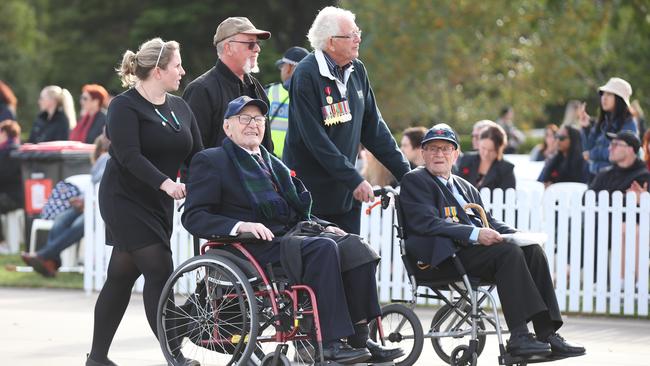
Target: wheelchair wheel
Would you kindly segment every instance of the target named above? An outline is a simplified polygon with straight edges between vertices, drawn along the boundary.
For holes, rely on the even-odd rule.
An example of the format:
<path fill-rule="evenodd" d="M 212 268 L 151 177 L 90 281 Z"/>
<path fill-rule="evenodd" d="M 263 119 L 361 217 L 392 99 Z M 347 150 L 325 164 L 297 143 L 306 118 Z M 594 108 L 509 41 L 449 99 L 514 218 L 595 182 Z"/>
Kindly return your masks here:
<path fill-rule="evenodd" d="M 306 311 L 310 311 L 312 307 L 309 297 L 304 292 L 298 295 L 298 313 L 293 314 L 293 305 L 289 297 L 281 295 L 278 302 L 283 304 L 282 308 L 286 310 L 281 313 L 280 320 L 282 330 L 287 331 L 297 328 L 292 340 L 286 343 L 287 348 L 285 358 L 290 361 L 292 366 L 301 366 L 314 365 L 319 357 L 320 353 L 316 340 L 313 314 L 302 314 Z M 260 328 L 258 339 L 254 353 L 251 356 L 251 364 L 262 364 L 268 359 L 269 355 L 273 355 L 278 345 L 276 342 L 259 342 L 260 337 L 273 337 L 278 330 L 272 325 L 264 328 Z M 270 317 L 272 314 L 268 301 L 269 297 L 262 297 L 258 296 L 257 300 L 260 311 L 259 322 L 265 325 L 270 323 Z M 295 315 L 296 322 L 294 322 L 294 315 Z"/>
<path fill-rule="evenodd" d="M 393 361 L 398 366 L 409 366 L 414 364 L 418 359 L 422 351 L 424 340 L 421 323 L 414 311 L 401 304 L 390 304 L 382 308 L 382 313 L 381 322 L 386 346 L 393 347 L 400 347 L 406 352 L 404 356 Z M 378 329 L 376 320 L 372 320 L 369 325 L 371 339 L 376 342 L 380 343 Z"/>
<path fill-rule="evenodd" d="M 261 366 L 291 366 L 292 364 L 286 356 L 282 354 L 280 354 L 276 362 L 275 363 L 273 362 L 274 354 L 272 353 L 265 356 L 260 365 Z"/>
<path fill-rule="evenodd" d="M 450 366 L 476 366 L 478 357 L 477 353 L 475 352 L 470 355 L 466 354 L 469 352 L 469 347 L 465 345 L 462 345 L 455 348 L 452 352 L 450 356 Z"/>
<path fill-rule="evenodd" d="M 471 329 L 471 322 L 470 318 L 464 319 L 448 305 L 444 305 L 436 312 L 432 320 L 430 328 L 432 332 L 446 332 L 467 330 Z M 447 337 L 431 338 L 432 345 L 437 355 L 446 363 L 451 364 L 451 355 L 454 350 L 463 343 L 462 338 Z M 481 354 L 485 346 L 486 339 L 486 335 L 478 335 L 477 357 Z M 477 328 L 484 330 L 485 326 L 482 320 L 477 320 Z M 469 304 L 464 307 L 464 313 L 471 313 L 471 307 Z"/>
<path fill-rule="evenodd" d="M 187 260 L 175 270 L 165 285 L 158 307 L 158 338 L 164 355 L 169 364 L 174 364 L 173 358 L 181 351 L 186 358 L 194 359 L 204 366 L 217 365 L 246 364 L 254 348 L 259 325 L 254 292 L 244 273 L 232 261 L 216 255 L 205 254 Z"/>

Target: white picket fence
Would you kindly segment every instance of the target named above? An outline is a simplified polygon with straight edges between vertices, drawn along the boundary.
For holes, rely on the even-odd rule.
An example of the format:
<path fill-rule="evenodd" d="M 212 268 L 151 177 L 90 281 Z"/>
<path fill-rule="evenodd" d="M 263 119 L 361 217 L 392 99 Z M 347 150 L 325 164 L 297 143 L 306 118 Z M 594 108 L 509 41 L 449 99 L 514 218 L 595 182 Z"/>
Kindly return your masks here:
<path fill-rule="evenodd" d="M 481 190 L 483 203 L 493 216 L 522 231 L 545 232 L 548 238 L 544 247 L 556 285 L 556 292 L 561 310 L 578 313 L 618 314 L 648 316 L 648 283 L 650 227 L 650 193 L 642 193 L 638 208 L 634 193 L 623 194 L 618 191 L 611 196 L 606 192 L 586 192 L 578 185 L 559 185 L 544 192 L 539 186 L 523 187 L 517 190 Z M 393 209 L 383 211 L 377 207 L 367 216 L 363 205 L 361 233 L 383 257 L 378 270 L 379 295 L 382 302 L 388 302 L 392 299 L 410 299 L 410 289 L 393 227 L 394 215 Z M 104 245 L 104 226 L 99 213 L 96 195 L 86 194 L 86 208 L 86 218 L 84 287 L 87 292 L 101 289 L 104 282 L 111 248 Z M 175 210 L 174 226 L 171 244 L 175 267 L 193 255 L 192 239 L 180 222 L 180 213 Z M 135 291 L 142 291 L 143 281 L 142 276 L 136 284 Z M 638 252 L 624 249 L 634 248 L 638 245 Z M 636 270 L 637 257 L 639 271 Z"/>

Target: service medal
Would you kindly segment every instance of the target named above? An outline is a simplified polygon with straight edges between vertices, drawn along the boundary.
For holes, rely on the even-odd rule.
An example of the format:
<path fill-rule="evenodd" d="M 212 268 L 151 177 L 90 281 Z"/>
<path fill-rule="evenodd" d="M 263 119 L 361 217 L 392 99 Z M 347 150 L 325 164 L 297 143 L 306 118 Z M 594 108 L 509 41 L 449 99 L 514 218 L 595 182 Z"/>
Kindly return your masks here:
<path fill-rule="evenodd" d="M 326 100 L 328 104 L 332 104 L 333 103 L 333 99 L 332 97 L 328 95 L 326 98 Z"/>

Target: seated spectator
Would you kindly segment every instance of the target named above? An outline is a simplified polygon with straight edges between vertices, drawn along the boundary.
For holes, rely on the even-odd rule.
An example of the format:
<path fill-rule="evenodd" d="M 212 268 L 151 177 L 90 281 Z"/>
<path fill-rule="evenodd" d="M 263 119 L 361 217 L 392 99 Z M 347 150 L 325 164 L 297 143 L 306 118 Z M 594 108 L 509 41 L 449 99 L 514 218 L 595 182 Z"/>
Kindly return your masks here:
<path fill-rule="evenodd" d="M 0 214 L 4 214 L 23 207 L 23 192 L 20 162 L 10 156 L 11 152 L 19 149 L 20 139 L 20 126 L 16 121 L 10 120 L 5 120 L 0 123 Z M 0 224 L 0 243 L 4 241 L 4 235 L 2 231 L 2 227 Z"/>
<path fill-rule="evenodd" d="M 643 158 L 646 164 L 647 169 L 650 170 L 650 129 L 648 129 L 644 135 L 643 138 L 642 148 Z"/>
<path fill-rule="evenodd" d="M 86 143 L 94 143 L 97 137 L 102 134 L 106 121 L 106 115 L 103 110 L 107 105 L 108 97 L 108 93 L 101 85 L 95 84 L 88 84 L 83 86 L 80 100 L 81 112 L 80 110 L 81 119 L 70 133 L 70 141 L 78 141 Z"/>
<path fill-rule="evenodd" d="M 636 125 L 630 113 L 629 109 L 630 103 L 629 99 L 632 93 L 631 85 L 625 80 L 618 78 L 611 78 L 606 85 L 599 87 L 600 99 L 600 109 L 598 121 L 593 121 L 590 116 L 586 113 L 584 103 L 579 111 L 579 117 L 582 135 L 583 149 L 583 156 L 589 163 L 590 182 L 602 169 L 610 166 L 608 147 L 611 140 L 607 137 L 608 132 L 615 134 L 621 131 L 627 130 L 637 134 Z"/>
<path fill-rule="evenodd" d="M 282 240 L 282 236 L 303 220 L 314 220 L 322 226 L 324 231 L 337 235 L 347 235 L 344 231 L 328 222 L 313 217 L 310 212 L 312 200 L 301 181 L 291 176 L 289 169 L 261 145 L 265 129 L 265 117 L 269 107 L 262 101 L 243 96 L 230 102 L 225 113 L 223 127 L 227 136 L 221 147 L 207 149 L 196 154 L 192 161 L 182 222 L 189 232 L 201 238 L 210 238 L 249 233 L 267 244 L 244 244 L 265 269 L 268 263 L 281 263 L 287 272 L 291 272 L 290 259 L 282 256 L 291 241 L 296 248 L 296 240 Z M 369 340 L 367 322 L 380 314 L 376 288 L 375 273 L 378 257 L 370 247 L 360 240 L 346 245 L 342 242 L 337 243 L 329 237 L 313 236 L 298 240 L 302 261 L 301 278 L 293 279 L 311 287 L 316 294 L 323 339 L 323 355 L 325 359 L 344 363 L 365 362 L 386 362 L 403 355 L 402 349 L 387 349 Z M 350 247 L 359 260 L 351 261 Z M 340 342 L 345 336 L 348 344 Z"/>
<path fill-rule="evenodd" d="M 469 182 L 451 173 L 452 167 L 458 157 L 458 140 L 454 131 L 446 124 L 439 124 L 431 128 L 424 138 L 422 148 L 426 166 L 407 173 L 402 180 L 400 200 L 403 210 L 407 213 L 405 223 L 407 235 L 406 246 L 410 258 L 418 262 L 420 268 L 435 267 L 432 272 L 442 277 L 458 275 L 450 258 L 454 253 L 461 261 L 468 275 L 495 283 L 506 321 L 511 335 L 506 348 L 509 354 L 516 356 L 545 355 L 549 354 L 568 357 L 582 355 L 585 351 L 584 347 L 568 343 L 557 332 L 563 323 L 546 257 L 542 248 L 538 245 L 519 246 L 512 243 L 503 243 L 503 234 L 517 231 L 487 214 L 488 227 L 483 227 L 477 211 L 464 208 L 467 203 L 482 205 L 480 194 Z M 531 320 L 536 334 L 529 333 L 527 324 Z"/>
<path fill-rule="evenodd" d="M 37 143 L 51 141 L 68 140 L 70 130 L 76 126 L 76 119 L 73 100 L 68 90 L 55 85 L 51 85 L 44 88 L 41 92 L 38 101 L 40 112 L 33 124 L 28 143 Z"/>
<path fill-rule="evenodd" d="M 640 140 L 633 131 L 622 131 L 616 134 L 608 133 L 608 137 L 612 139 L 609 145 L 609 161 L 613 164 L 602 170 L 598 174 L 589 185 L 590 190 L 598 191 L 605 190 L 611 193 L 615 191 L 634 191 L 637 195 L 637 201 L 641 192 L 648 191 L 650 179 L 650 173 L 645 163 L 637 157 L 637 152 L 640 147 Z"/>
<path fill-rule="evenodd" d="M 503 128 L 506 134 L 507 138 L 507 144 L 505 148 L 505 153 L 509 154 L 513 154 L 518 152 L 519 147 L 524 143 L 526 138 L 523 132 L 520 131 L 515 125 L 514 121 L 514 117 L 515 113 L 513 107 L 507 106 L 502 109 L 500 116 L 497 120 L 496 123 Z"/>
<path fill-rule="evenodd" d="M 472 134 L 472 150 L 477 151 L 478 151 L 478 146 L 480 134 L 481 133 L 483 129 L 489 126 L 497 126 L 499 125 L 490 120 L 479 120 L 473 125 Z"/>
<path fill-rule="evenodd" d="M 409 162 L 411 169 L 413 169 L 418 166 L 422 166 L 424 163 L 421 152 L 420 144 L 423 137 L 426 132 L 426 127 L 410 127 L 404 130 L 400 148 L 402 152 L 405 156 Z"/>
<path fill-rule="evenodd" d="M 379 186 L 381 187 L 388 186 L 397 187 L 397 181 L 387 168 L 377 160 L 375 156 L 369 151 L 363 148 L 360 153 L 363 155 L 364 165 L 361 173 L 362 177 L 366 180 L 373 186 Z"/>
<path fill-rule="evenodd" d="M 0 122 L 6 120 L 15 120 L 16 118 L 17 99 L 9 86 L 0 79 Z"/>
<path fill-rule="evenodd" d="M 515 188 L 516 182 L 514 174 L 514 164 L 503 160 L 504 150 L 507 144 L 507 139 L 504 130 L 498 125 L 496 126 L 489 126 L 483 129 L 479 136 L 478 153 L 468 153 L 463 155 L 458 164 L 458 174 L 475 186 L 479 190 L 486 187 L 492 190 L 498 188 L 504 189 L 511 188 Z"/>
<path fill-rule="evenodd" d="M 530 153 L 531 161 L 544 161 L 555 155 L 557 151 L 556 134 L 558 130 L 558 126 L 554 124 L 550 124 L 546 126 L 544 139 L 542 143 L 535 146 Z"/>
<path fill-rule="evenodd" d="M 21 255 L 22 260 L 28 265 L 34 268 L 35 271 L 45 277 L 56 277 L 57 271 L 61 264 L 60 253 L 67 248 L 82 239 L 84 235 L 84 199 L 80 196 L 76 196 L 69 199 L 71 207 L 60 213 L 55 217 L 53 225 L 49 232 L 47 241 L 43 248 L 33 254 L 23 252 Z M 108 153 L 108 148 L 111 142 L 102 134 L 96 138 L 95 145 L 95 151 L 92 157 L 93 165 L 91 169 L 91 180 L 93 184 L 97 184 L 101 179 L 107 162 L 110 157 Z"/>
<path fill-rule="evenodd" d="M 543 183 L 546 187 L 551 184 L 561 182 L 574 182 L 587 183 L 588 175 L 587 165 L 582 155 L 582 145 L 580 131 L 572 126 L 563 126 L 556 134 L 558 152 L 554 156 L 547 160 L 538 180 Z"/>

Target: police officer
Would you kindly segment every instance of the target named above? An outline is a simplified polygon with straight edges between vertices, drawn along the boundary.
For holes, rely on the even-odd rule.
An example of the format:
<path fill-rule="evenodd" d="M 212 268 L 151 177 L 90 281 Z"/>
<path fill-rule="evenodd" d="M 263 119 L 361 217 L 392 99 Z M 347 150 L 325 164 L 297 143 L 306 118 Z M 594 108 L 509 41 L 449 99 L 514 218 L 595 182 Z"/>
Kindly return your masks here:
<path fill-rule="evenodd" d="M 284 54 L 282 58 L 276 61 L 276 66 L 280 69 L 281 83 L 273 83 L 267 87 L 266 92 L 270 102 L 269 121 L 271 128 L 271 134 L 274 146 L 274 152 L 276 156 L 281 157 L 283 151 L 284 141 L 288 125 L 289 93 L 288 91 L 291 78 L 296 66 L 308 53 L 307 49 L 300 47 L 290 47 Z"/>

